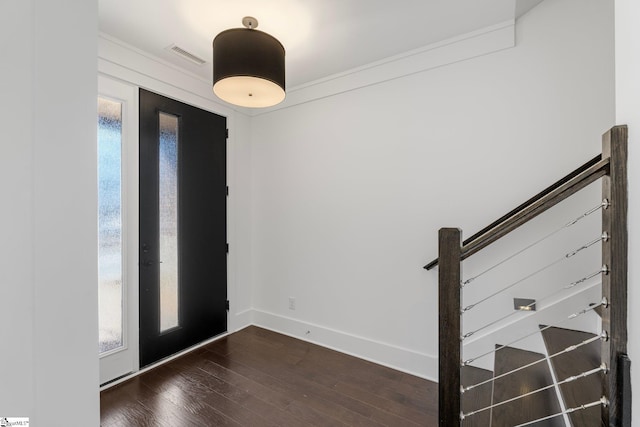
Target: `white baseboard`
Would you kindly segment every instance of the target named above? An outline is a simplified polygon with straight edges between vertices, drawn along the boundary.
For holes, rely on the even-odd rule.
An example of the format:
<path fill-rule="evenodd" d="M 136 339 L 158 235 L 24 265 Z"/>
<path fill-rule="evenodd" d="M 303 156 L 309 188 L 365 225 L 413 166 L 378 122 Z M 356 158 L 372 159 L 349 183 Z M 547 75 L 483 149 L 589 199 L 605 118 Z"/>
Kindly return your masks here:
<path fill-rule="evenodd" d="M 438 375 L 438 361 L 437 356 L 427 354 L 381 342 L 314 324 L 283 316 L 259 310 L 253 310 L 252 316 L 254 325 L 338 351 L 410 374 L 433 381 L 437 381 Z"/>
<path fill-rule="evenodd" d="M 253 317 L 254 310 L 248 309 L 243 311 L 236 313 L 232 315 L 230 314 L 228 318 L 229 322 L 228 327 L 228 332 L 235 332 L 245 328 L 250 325 L 254 324 Z"/>

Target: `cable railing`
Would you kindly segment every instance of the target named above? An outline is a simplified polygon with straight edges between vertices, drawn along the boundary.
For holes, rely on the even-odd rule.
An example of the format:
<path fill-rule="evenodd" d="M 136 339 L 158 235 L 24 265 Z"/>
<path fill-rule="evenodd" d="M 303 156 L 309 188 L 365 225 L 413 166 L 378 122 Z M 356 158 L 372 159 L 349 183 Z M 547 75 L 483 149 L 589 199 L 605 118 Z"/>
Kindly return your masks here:
<path fill-rule="evenodd" d="M 479 273 L 463 281 L 461 285 L 464 287 L 473 281 L 498 267 L 511 260 L 517 256 L 522 254 L 533 247 L 547 240 L 558 233 L 577 224 L 579 221 L 588 217 L 592 214 L 604 208 L 605 209 L 609 206 L 609 202 L 605 199 L 602 203 L 591 209 L 590 209 L 578 217 L 538 239 L 491 266 L 485 269 Z"/>
<path fill-rule="evenodd" d="M 569 321 L 575 319 L 599 308 L 608 306 L 608 301 L 604 297 L 598 304 L 592 304 L 588 307 L 576 312 L 570 314 L 563 320 L 552 325 L 546 325 L 537 330 L 520 335 L 517 339 L 510 341 L 506 344 L 498 345 L 493 350 L 478 355 L 474 357 L 461 362 L 461 366 L 468 366 L 479 359 L 495 353 L 500 350 L 510 347 L 534 335 L 544 331 L 552 327 L 563 326 Z M 462 391 L 465 387 L 460 387 Z"/>
<path fill-rule="evenodd" d="M 562 287 L 534 300 L 531 302 L 520 306 L 521 311 L 530 312 L 536 304 L 539 306 L 563 293 L 572 289 L 577 286 L 587 282 L 589 280 L 602 274 L 607 274 L 608 269 L 605 265 L 599 270 L 589 274 Z M 516 311 L 512 311 L 505 315 L 487 323 L 473 330 L 462 335 L 463 340 L 468 337 L 502 322 L 508 319 L 516 316 L 522 312 Z M 462 310 L 462 314 L 466 311 L 466 307 Z"/>
<path fill-rule="evenodd" d="M 569 346 L 564 349 L 549 356 L 545 359 L 541 359 L 527 364 L 522 365 L 499 375 L 496 375 L 491 378 L 472 385 L 461 387 L 461 393 L 465 393 L 471 390 L 486 384 L 492 383 L 502 378 L 507 377 L 528 368 L 538 364 L 555 358 L 563 354 L 569 353 L 598 340 L 605 340 L 609 337 L 604 332 L 600 335 L 584 340 L 580 343 Z M 470 361 L 465 361 L 462 365 L 467 365 L 471 363 Z"/>
<path fill-rule="evenodd" d="M 574 256 L 583 250 L 587 249 L 599 242 L 608 240 L 608 234 L 605 232 L 599 237 L 590 241 L 571 251 L 566 253 L 552 262 L 545 265 L 506 286 L 486 296 L 474 303 L 465 307 L 462 311 L 462 314 L 473 309 L 477 306 L 506 291 L 535 276 L 565 260 Z"/>
<path fill-rule="evenodd" d="M 609 405 L 609 401 L 603 395 L 599 400 L 595 401 L 572 408 L 567 409 L 558 413 L 547 416 L 534 420 L 516 425 L 515 427 L 522 427 L 531 425 L 535 424 L 555 418 L 560 416 L 565 415 L 571 414 L 577 411 L 585 410 L 594 407 L 601 406 L 606 407 Z"/>
<path fill-rule="evenodd" d="M 564 384 L 602 372 L 606 372 L 608 367 L 603 363 L 598 367 L 575 376 L 569 377 L 563 380 L 516 396 L 485 407 L 477 410 L 466 413 L 461 413 L 460 417 L 462 421 L 466 418 L 497 407 L 503 405 L 516 401 L 550 389 L 558 385 Z M 529 423 L 540 422 L 547 417 L 541 417 L 531 421 Z"/>
<path fill-rule="evenodd" d="M 439 412 L 440 426 L 472 425 L 529 425 L 546 421 L 552 425 L 575 425 L 576 416 L 598 416 L 593 425 L 630 426 L 630 394 L 624 392 L 630 374 L 626 349 L 627 193 L 626 186 L 627 126 L 616 126 L 603 135 L 603 149 L 602 153 L 463 242 L 460 230 L 455 228 L 440 229 L 438 258 L 427 265 L 426 270 L 439 266 Z M 462 278 L 462 262 L 598 180 L 602 180 L 602 198 L 599 204 L 528 243 L 467 278 Z M 480 359 L 498 358 L 498 353 L 507 349 L 527 348 L 529 342 L 557 327 L 571 329 L 572 321 L 597 326 L 598 332 L 549 355 L 540 354 L 539 358 L 469 384 L 462 384 L 462 370 L 491 364 Z M 513 263 L 519 256 L 531 255 L 532 250 L 543 245 L 596 212 L 601 213 L 601 229 L 597 238 L 593 238 L 523 272 L 516 268 L 521 276 L 501 282 L 495 279 L 487 286 L 486 277 Z M 519 375 L 541 367 L 550 371 L 550 379 L 523 388 L 522 392 L 499 399 L 493 394 L 471 409 L 462 404 L 466 394 L 512 381 Z M 597 249 L 601 252 L 600 267 L 591 267 L 589 273 L 577 272 L 571 279 L 551 284 L 542 274 L 553 274 L 550 269 L 561 268 L 570 259 Z M 553 370 L 553 364 L 599 343 L 601 348 L 599 361 L 590 366 L 580 367 L 581 371 L 560 378 L 561 370 Z M 565 388 L 578 381 L 599 379 L 602 391 L 599 398 L 581 402 L 564 402 L 562 398 Z M 498 419 L 504 408 L 526 407 L 532 399 L 555 395 L 560 397 L 559 402 L 550 403 L 538 414 L 522 414 L 511 424 Z M 503 301 L 522 288 L 543 293 L 530 302 L 525 302 L 512 312 L 496 309 L 497 300 Z M 592 291 L 598 284 L 601 290 L 599 300 L 591 300 L 584 306 L 570 310 L 571 304 L 582 303 L 581 298 L 593 298 Z M 509 331 L 499 339 L 507 344 L 490 343 L 491 350 L 478 350 L 480 342 L 496 339 L 505 331 Z M 526 330 L 532 321 L 553 314 L 553 321 L 545 325 L 538 323 L 533 331 Z M 476 314 L 468 331 L 463 331 L 463 319 L 479 310 L 489 312 Z M 473 302 L 465 303 L 466 288 L 473 284 Z M 544 289 L 538 289 L 540 282 L 545 282 Z M 538 285 L 523 286 L 537 281 Z M 583 265 L 592 263 L 590 258 Z"/>

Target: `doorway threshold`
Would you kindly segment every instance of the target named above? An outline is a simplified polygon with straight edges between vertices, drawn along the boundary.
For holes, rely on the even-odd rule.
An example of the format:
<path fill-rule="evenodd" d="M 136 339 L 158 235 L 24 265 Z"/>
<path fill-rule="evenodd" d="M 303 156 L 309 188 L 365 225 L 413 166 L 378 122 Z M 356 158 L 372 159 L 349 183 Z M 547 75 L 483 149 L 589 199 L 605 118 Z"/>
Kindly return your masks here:
<path fill-rule="evenodd" d="M 173 360 L 192 352 L 197 349 L 230 335 L 229 331 L 206 340 L 165 358 L 162 359 L 134 372 L 129 373 L 100 385 L 99 391 L 101 392 L 138 376 L 146 372 Z"/>

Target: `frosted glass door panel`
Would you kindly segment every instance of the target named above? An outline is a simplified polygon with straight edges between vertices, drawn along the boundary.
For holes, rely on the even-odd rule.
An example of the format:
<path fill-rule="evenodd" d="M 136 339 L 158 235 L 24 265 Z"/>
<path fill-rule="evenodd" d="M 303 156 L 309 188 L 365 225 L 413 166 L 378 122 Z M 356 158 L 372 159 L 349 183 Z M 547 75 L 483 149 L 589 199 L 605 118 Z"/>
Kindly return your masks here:
<path fill-rule="evenodd" d="M 99 229 L 98 238 L 99 332 L 99 351 L 102 354 L 123 347 L 123 296 L 122 239 L 121 186 L 122 104 L 103 98 L 98 98 L 98 219 Z"/>
<path fill-rule="evenodd" d="M 160 138 L 159 145 L 159 220 L 160 288 L 160 331 L 163 332 L 179 326 L 179 321 L 178 242 L 178 117 L 171 114 L 159 113 Z"/>
<path fill-rule="evenodd" d="M 227 210 L 226 177 L 226 118 L 139 88 L 139 232 L 140 266 L 139 330 L 140 366 L 144 367 L 227 331 L 227 251 L 226 214 Z"/>

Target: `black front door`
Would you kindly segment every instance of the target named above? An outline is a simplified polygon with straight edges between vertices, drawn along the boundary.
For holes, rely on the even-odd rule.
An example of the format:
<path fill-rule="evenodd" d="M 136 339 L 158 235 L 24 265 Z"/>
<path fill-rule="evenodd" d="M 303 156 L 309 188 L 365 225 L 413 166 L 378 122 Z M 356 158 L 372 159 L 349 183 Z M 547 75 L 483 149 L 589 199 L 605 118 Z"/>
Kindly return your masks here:
<path fill-rule="evenodd" d="M 226 304 L 227 297 L 226 212 L 226 118 L 144 90 L 140 88 L 140 219 L 140 366 L 145 366 L 226 331 L 227 327 Z"/>

